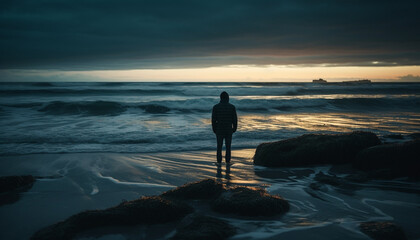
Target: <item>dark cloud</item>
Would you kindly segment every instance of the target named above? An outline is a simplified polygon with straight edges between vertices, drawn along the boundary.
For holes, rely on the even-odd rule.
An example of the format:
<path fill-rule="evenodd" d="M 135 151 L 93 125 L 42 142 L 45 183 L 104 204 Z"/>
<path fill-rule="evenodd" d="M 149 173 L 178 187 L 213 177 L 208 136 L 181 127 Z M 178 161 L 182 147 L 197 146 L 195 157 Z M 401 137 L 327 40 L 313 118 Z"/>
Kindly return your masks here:
<path fill-rule="evenodd" d="M 255 0 L 219 1 L 169 0 L 139 1 L 49 0 L 15 0 L 0 2 L 0 67 L 4 69 L 11 68 L 103 69 L 159 68 L 199 67 L 235 64 L 314 64 L 351 65 L 420 65 L 420 19 L 418 13 L 420 5 L 417 1 L 284 1 Z"/>

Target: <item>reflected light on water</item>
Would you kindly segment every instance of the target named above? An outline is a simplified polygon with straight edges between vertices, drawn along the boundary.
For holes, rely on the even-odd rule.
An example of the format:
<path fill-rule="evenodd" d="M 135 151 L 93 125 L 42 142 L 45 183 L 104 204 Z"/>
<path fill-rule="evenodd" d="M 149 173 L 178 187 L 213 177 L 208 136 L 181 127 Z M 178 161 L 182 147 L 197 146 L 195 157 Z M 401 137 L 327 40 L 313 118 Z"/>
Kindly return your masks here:
<path fill-rule="evenodd" d="M 397 94 L 393 95 L 377 94 L 312 94 L 310 95 L 285 95 L 281 96 L 271 95 L 263 96 L 259 95 L 255 96 L 235 96 L 231 98 L 234 99 L 240 100 L 244 99 L 248 99 L 259 100 L 263 99 L 270 100 L 281 100 L 302 99 L 333 99 L 356 98 L 366 98 L 370 99 L 375 98 L 386 98 L 384 97 L 393 98 L 404 98 L 415 97 L 418 95 L 414 94 Z"/>
<path fill-rule="evenodd" d="M 377 113 L 373 114 L 369 113 L 301 113 L 295 114 L 258 115 L 244 115 L 239 118 L 239 131 L 248 131 L 269 130 L 273 131 L 280 130 L 294 130 L 298 129 L 313 132 L 325 131 L 342 132 L 357 130 L 371 130 L 386 131 L 395 133 L 408 134 L 418 131 L 420 127 L 420 113 L 400 113 L 396 114 L 390 113 Z M 405 129 L 400 128 L 401 125 L 405 125 Z"/>

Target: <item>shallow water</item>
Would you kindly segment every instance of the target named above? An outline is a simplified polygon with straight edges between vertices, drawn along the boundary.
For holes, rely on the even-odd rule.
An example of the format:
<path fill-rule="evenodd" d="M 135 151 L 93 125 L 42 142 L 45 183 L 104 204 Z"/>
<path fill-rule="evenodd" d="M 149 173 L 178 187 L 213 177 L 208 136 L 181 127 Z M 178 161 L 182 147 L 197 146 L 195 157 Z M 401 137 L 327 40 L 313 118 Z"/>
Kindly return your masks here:
<path fill-rule="evenodd" d="M 74 214 L 86 209 L 101 209 L 113 206 L 125 200 L 130 200 L 147 195 L 156 195 L 188 182 L 209 178 L 215 178 L 229 185 L 240 184 L 267 188 L 270 193 L 280 195 L 290 202 L 292 208 L 285 215 L 271 218 L 239 218 L 217 214 L 238 228 L 238 234 L 231 239 L 306 239 L 310 238 L 325 239 L 370 239 L 358 230 L 358 223 L 367 221 L 390 220 L 402 226 L 409 239 L 420 239 L 420 233 L 417 225 L 420 215 L 420 184 L 400 180 L 390 181 L 373 181 L 361 184 L 352 184 L 344 188 L 338 188 L 323 184 L 318 191 L 309 187 L 315 174 L 320 171 L 328 173 L 330 167 L 270 169 L 253 165 L 251 159 L 255 149 L 233 150 L 234 164 L 228 172 L 224 165 L 220 173 L 214 165 L 215 153 L 211 151 L 201 151 L 131 154 L 103 153 L 51 154 L 41 154 L 0 157 L 0 176 L 29 174 L 46 177 L 38 180 L 28 192 L 22 193 L 19 201 L 12 204 L 0 206 L 0 239 L 27 239 L 36 231 L 43 227 L 61 221 Z M 152 226 L 118 227 L 93 231 L 82 239 L 165 239 L 173 234 L 173 224 Z"/>

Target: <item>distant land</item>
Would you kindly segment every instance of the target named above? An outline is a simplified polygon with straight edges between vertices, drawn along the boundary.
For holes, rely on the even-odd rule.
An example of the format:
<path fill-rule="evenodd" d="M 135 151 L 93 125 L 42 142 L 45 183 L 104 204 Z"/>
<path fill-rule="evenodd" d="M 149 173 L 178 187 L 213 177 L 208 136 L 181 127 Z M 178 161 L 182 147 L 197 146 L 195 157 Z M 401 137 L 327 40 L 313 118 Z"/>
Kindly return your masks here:
<path fill-rule="evenodd" d="M 367 79 L 364 79 L 360 80 L 355 80 L 347 81 L 343 81 L 340 83 L 353 84 L 370 84 L 371 82 L 372 81 Z M 317 79 L 311 81 L 314 83 L 328 83 L 327 81 L 321 78 Z"/>

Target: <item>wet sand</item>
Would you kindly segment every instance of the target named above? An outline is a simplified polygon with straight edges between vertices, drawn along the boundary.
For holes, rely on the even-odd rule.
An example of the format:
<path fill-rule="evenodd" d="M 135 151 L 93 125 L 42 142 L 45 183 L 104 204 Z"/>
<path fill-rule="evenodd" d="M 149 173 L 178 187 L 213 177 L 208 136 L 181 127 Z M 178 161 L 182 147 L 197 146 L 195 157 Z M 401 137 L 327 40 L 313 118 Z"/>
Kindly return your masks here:
<path fill-rule="evenodd" d="M 301 239 L 315 238 L 326 239 L 370 239 L 357 229 L 360 222 L 385 220 L 394 222 L 401 226 L 409 239 L 420 239 L 420 232 L 417 227 L 417 220 L 420 216 L 420 184 L 401 180 L 387 181 L 371 181 L 366 183 L 354 184 L 346 188 L 323 185 L 317 191 L 308 186 L 315 181 L 313 176 L 320 171 L 329 173 L 331 166 L 321 166 L 313 168 L 292 168 L 270 169 L 253 165 L 252 159 L 255 149 L 233 150 L 233 165 L 229 172 L 224 165 L 220 171 L 214 164 L 215 151 L 178 152 L 137 154 L 105 153 L 40 154 L 0 157 L 0 176 L 19 175 L 32 175 L 40 177 L 29 191 L 20 194 L 20 198 L 16 203 L 0 206 L 0 239 L 28 239 L 33 233 L 41 228 L 65 219 L 81 211 L 91 209 L 104 209 L 118 204 L 125 200 L 131 200 L 144 196 L 157 195 L 163 192 L 186 183 L 207 178 L 215 178 L 229 185 L 243 185 L 265 187 L 270 193 L 282 195 L 291 205 L 291 210 L 285 215 L 272 218 L 239 218 L 230 215 L 220 216 L 238 228 L 238 233 L 231 239 L 276 239 L 280 238 Z M 165 225 L 128 227 L 122 226 L 91 231 L 85 239 L 166 239 L 174 233 L 172 224 Z M 343 171 L 337 175 L 345 175 L 347 171 Z"/>

